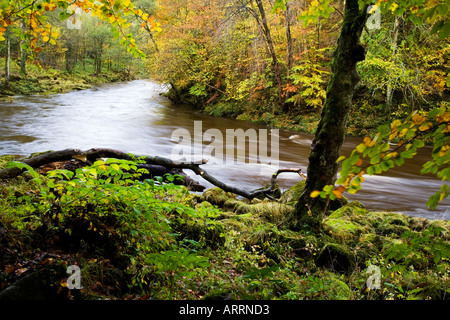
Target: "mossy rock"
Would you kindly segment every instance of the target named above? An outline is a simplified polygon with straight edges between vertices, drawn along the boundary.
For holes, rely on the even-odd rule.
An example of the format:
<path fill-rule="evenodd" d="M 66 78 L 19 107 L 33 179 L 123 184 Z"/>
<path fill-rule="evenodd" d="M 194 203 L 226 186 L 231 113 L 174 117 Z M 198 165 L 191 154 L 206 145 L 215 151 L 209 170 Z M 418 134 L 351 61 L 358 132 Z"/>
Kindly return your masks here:
<path fill-rule="evenodd" d="M 245 214 L 250 212 L 252 207 L 248 204 L 247 204 L 242 201 L 235 199 L 229 199 L 224 202 L 224 203 L 222 207 L 224 211 L 229 211 L 233 212 L 237 214 Z"/>
<path fill-rule="evenodd" d="M 317 258 L 316 263 L 317 267 L 322 267 L 333 270 L 337 272 L 347 273 L 352 270 L 355 264 L 355 256 L 353 252 L 349 248 L 344 245 L 335 243 L 327 243 L 324 247 L 320 252 Z"/>
<path fill-rule="evenodd" d="M 17 156 L 9 155 L 3 155 L 5 156 L 0 156 L 0 170 L 6 168 L 9 162 L 14 161 L 17 159 Z"/>
<path fill-rule="evenodd" d="M 338 240 L 355 240 L 357 236 L 361 234 L 369 231 L 369 227 L 360 225 L 346 219 L 342 218 L 336 218 L 334 219 L 326 219 L 324 223 L 324 230 L 329 233 L 333 237 Z"/>
<path fill-rule="evenodd" d="M 359 235 L 370 232 L 370 223 L 366 221 L 365 217 L 368 212 L 361 203 L 357 201 L 354 201 L 336 210 L 329 216 L 325 220 L 323 224 L 324 230 L 330 234 L 331 236 L 340 241 L 355 240 Z"/>
<path fill-rule="evenodd" d="M 223 190 L 219 188 L 211 188 L 204 191 L 201 197 L 202 201 L 207 201 L 214 205 L 221 207 L 229 200 L 236 200 L 236 195 L 226 192 Z"/>
<path fill-rule="evenodd" d="M 249 205 L 249 212 L 256 215 L 262 217 L 268 221 L 274 223 L 280 223 L 287 218 L 293 213 L 293 207 L 283 204 L 276 202 L 262 202 L 257 204 Z"/>
<path fill-rule="evenodd" d="M 298 200 L 303 192 L 305 185 L 305 180 L 302 180 L 290 188 L 283 192 L 280 198 L 279 197 L 279 202 L 283 204 L 295 204 Z"/>
<path fill-rule="evenodd" d="M 328 217 L 332 219 L 334 218 L 351 217 L 361 215 L 363 216 L 367 214 L 368 210 L 364 208 L 364 206 L 358 201 L 353 201 L 334 211 L 334 212 Z"/>
<path fill-rule="evenodd" d="M 376 233 L 379 234 L 388 236 L 393 234 L 399 236 L 405 232 L 411 230 L 410 225 L 410 218 L 407 216 L 399 213 L 385 212 L 380 212 L 382 220 L 377 223 L 375 227 Z"/>
<path fill-rule="evenodd" d="M 358 263 L 363 264 L 370 259 L 379 253 L 383 246 L 384 237 L 381 236 L 374 233 L 364 233 L 359 238 L 359 243 L 355 244 L 355 248 L 354 252 L 356 256 Z"/>

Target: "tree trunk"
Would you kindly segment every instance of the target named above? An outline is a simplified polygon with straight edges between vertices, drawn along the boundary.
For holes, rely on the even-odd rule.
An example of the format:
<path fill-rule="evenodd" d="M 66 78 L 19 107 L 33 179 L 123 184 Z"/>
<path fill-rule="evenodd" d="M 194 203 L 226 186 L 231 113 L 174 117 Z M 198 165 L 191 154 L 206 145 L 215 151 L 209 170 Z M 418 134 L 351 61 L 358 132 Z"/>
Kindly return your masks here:
<path fill-rule="evenodd" d="M 400 18 L 397 14 L 395 17 L 392 41 L 392 55 L 394 58 L 397 52 L 398 41 L 398 37 Z M 393 88 L 392 79 L 390 79 L 388 85 L 387 83 L 386 100 L 386 114 L 390 114 L 392 107 L 394 90 Z"/>
<path fill-rule="evenodd" d="M 10 55 L 11 57 L 10 48 L 10 28 L 8 27 L 7 26 L 5 34 L 6 40 L 6 47 L 5 66 L 5 86 L 8 88 L 10 84 Z"/>
<path fill-rule="evenodd" d="M 26 68 L 27 53 L 25 49 L 21 46 L 26 43 L 22 40 L 21 40 L 19 44 L 20 56 L 20 71 L 23 75 L 27 75 Z M 20 26 L 23 32 L 24 29 L 24 26 L 22 21 L 21 20 Z"/>
<path fill-rule="evenodd" d="M 367 19 L 367 7 L 359 11 L 358 0 L 347 0 L 345 6 L 344 20 L 332 63 L 332 75 L 328 85 L 326 99 L 317 130 L 311 146 L 311 152 L 309 156 L 309 164 L 307 170 L 307 178 L 304 191 L 300 198 L 296 208 L 296 216 L 298 224 L 307 223 L 317 228 L 330 202 L 320 197 L 310 198 L 311 191 L 322 190 L 325 185 L 333 185 L 338 168 L 336 161 L 340 155 L 341 147 L 344 141 L 346 130 L 346 124 L 354 92 L 357 84 L 360 79 L 356 69 L 357 63 L 365 59 L 365 49 L 360 43 L 360 37 Z"/>
<path fill-rule="evenodd" d="M 271 36 L 269 27 L 268 26 L 264 8 L 261 0 L 256 0 L 256 2 L 260 16 L 261 16 L 261 22 L 264 35 L 272 60 L 273 72 L 274 72 L 277 83 L 278 95 L 280 107 L 282 104 L 282 85 L 281 70 L 276 54 Z"/>
<path fill-rule="evenodd" d="M 293 48 L 291 32 L 291 13 L 290 6 L 289 2 L 286 2 L 285 19 L 286 36 L 287 40 L 287 69 L 288 67 L 287 75 L 289 76 L 290 69 L 292 68 L 293 64 Z"/>

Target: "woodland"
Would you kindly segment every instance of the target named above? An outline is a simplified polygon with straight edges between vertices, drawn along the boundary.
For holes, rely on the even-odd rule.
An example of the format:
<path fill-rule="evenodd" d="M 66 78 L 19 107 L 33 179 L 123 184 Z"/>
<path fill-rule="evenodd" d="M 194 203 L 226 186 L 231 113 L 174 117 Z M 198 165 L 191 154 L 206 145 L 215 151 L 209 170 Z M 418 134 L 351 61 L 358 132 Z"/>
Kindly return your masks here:
<path fill-rule="evenodd" d="M 307 0 L 66 0 L 0 0 L 0 62 L 4 67 L 0 89 L 0 102 L 18 95 L 51 94 L 89 88 L 93 84 L 148 78 L 168 85 L 168 99 L 212 116 L 233 118 L 314 135 L 308 164 L 300 182 L 283 192 L 276 188 L 276 172 L 267 186 L 252 192 L 218 182 L 198 164 L 175 164 L 162 157 L 143 157 L 113 150 L 66 150 L 34 154 L 26 158 L 0 154 L 0 300 L 9 300 L 433 300 L 450 299 L 450 223 L 385 211 L 370 211 L 357 201 L 348 201 L 346 195 L 357 193 L 364 185 L 364 177 L 384 173 L 413 159 L 423 146 L 430 146 L 433 153 L 420 172 L 442 180 L 442 185 L 423 206 L 436 209 L 449 195 L 450 125 L 450 23 L 450 0 L 311 1 Z M 180 170 L 191 170 L 217 186 L 199 191 Z M 361 142 L 348 156 L 340 153 L 345 136 L 361 136 Z M 68 266 L 80 266 L 82 288 L 74 288 L 69 280 Z"/>

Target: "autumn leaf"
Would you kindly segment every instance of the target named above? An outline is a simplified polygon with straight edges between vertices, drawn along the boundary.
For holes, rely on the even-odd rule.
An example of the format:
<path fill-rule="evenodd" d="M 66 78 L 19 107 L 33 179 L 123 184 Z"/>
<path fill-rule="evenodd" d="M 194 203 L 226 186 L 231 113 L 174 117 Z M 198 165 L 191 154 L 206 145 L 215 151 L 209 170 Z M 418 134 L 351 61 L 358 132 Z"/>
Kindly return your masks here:
<path fill-rule="evenodd" d="M 310 196 L 311 198 L 315 198 L 320 195 L 320 191 L 316 190 L 312 192 L 311 192 Z"/>

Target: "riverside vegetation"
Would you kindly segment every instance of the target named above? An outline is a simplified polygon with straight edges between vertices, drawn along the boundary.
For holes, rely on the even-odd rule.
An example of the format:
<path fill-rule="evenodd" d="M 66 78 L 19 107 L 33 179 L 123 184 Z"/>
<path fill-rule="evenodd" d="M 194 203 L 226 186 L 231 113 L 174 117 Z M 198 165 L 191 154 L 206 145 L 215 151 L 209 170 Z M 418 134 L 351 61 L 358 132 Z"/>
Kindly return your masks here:
<path fill-rule="evenodd" d="M 397 213 L 367 211 L 360 202 L 353 201 L 334 211 L 323 219 L 320 230 L 292 226 L 294 206 L 304 186 L 304 181 L 281 193 L 278 200 L 256 199 L 250 202 L 216 188 L 208 189 L 202 194 L 195 194 L 172 182 L 178 176 L 170 176 L 165 184 L 161 178 L 139 181 L 129 170 L 137 167 L 135 162 L 107 158 L 73 172 L 60 169 L 41 174 L 31 168 L 19 177 L 0 183 L 0 257 L 0 298 L 5 299 L 229 299 L 448 299 L 450 294 L 450 222 L 411 217 Z M 66 267 L 75 264 L 81 267 L 81 290 L 68 290 Z M 371 264 L 380 268 L 380 289 L 369 288 L 367 282 Z M 24 167 L 11 156 L 3 156 L 0 161 L 0 169 L 10 165 Z"/>

